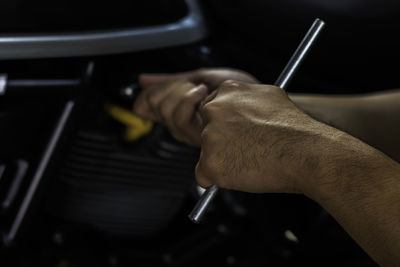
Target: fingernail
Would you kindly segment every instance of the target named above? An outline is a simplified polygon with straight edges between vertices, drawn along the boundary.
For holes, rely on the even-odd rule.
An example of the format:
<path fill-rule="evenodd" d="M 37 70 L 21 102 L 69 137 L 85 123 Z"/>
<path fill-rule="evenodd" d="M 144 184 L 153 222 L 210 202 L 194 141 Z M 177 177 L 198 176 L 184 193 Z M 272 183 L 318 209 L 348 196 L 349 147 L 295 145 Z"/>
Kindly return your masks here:
<path fill-rule="evenodd" d="M 192 90 L 196 91 L 200 91 L 207 90 L 207 86 L 206 85 L 202 83 L 203 84 L 200 84 L 192 89 Z"/>

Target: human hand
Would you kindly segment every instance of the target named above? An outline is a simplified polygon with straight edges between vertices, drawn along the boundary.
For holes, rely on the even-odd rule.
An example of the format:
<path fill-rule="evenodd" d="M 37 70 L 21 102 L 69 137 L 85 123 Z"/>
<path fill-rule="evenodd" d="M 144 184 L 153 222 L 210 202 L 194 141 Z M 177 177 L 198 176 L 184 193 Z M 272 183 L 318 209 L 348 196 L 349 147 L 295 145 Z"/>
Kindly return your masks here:
<path fill-rule="evenodd" d="M 208 94 L 208 93 L 216 88 L 225 80 L 232 79 L 250 83 L 257 83 L 258 81 L 252 76 L 242 71 L 231 69 L 200 69 L 198 70 L 175 74 L 142 74 L 139 78 L 139 82 L 143 90 L 136 101 L 134 108 L 134 112 L 141 117 L 147 119 L 159 122 L 165 124 L 169 129 L 172 135 L 178 140 L 186 143 L 192 146 L 200 146 L 200 135 L 202 124 L 201 118 L 197 112 L 197 106 Z"/>
<path fill-rule="evenodd" d="M 249 84 L 233 81 L 226 81 L 207 98 L 199 110 L 204 121 L 204 126 L 201 136 L 201 154 L 196 170 L 197 181 L 201 186 L 206 187 L 216 184 L 223 188 L 259 193 L 270 192 L 304 193 L 308 184 L 312 182 L 308 177 L 320 177 L 323 164 L 324 151 L 328 151 L 335 146 L 335 140 L 345 134 L 338 130 L 316 121 L 304 113 L 293 104 L 282 89 L 274 86 Z"/>

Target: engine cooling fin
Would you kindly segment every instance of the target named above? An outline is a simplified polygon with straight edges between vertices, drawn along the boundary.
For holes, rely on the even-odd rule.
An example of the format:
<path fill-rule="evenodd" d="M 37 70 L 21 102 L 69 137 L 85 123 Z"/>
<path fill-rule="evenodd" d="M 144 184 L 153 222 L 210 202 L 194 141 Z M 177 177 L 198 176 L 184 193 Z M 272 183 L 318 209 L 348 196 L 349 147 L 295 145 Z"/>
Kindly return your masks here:
<path fill-rule="evenodd" d="M 178 211 L 191 188 L 195 184 L 194 175 L 194 166 L 199 152 L 166 138 L 165 130 L 158 128 L 154 133 L 132 146 L 127 146 L 121 143 L 115 136 L 92 131 L 79 131 L 74 139 L 56 173 L 51 194 L 49 209 L 52 214 L 66 220 L 94 227 L 99 230 L 110 234 L 147 237 L 157 233 L 170 223 Z"/>

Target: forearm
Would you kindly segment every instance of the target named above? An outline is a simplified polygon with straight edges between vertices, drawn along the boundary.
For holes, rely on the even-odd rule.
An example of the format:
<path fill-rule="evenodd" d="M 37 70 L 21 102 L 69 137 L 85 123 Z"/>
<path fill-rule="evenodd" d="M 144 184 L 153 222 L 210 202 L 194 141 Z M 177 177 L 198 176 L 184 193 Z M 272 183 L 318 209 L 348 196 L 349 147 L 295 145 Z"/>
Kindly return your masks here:
<path fill-rule="evenodd" d="M 214 184 L 224 188 L 256 193 L 276 192 L 295 193 L 302 193 L 324 206 L 343 226 L 366 251 L 380 263 L 386 266 L 394 266 L 400 262 L 400 181 L 400 168 L 399 164 L 377 150 L 344 132 L 317 121 L 308 116 L 292 103 L 284 92 L 276 86 L 251 84 L 232 81 L 226 81 L 220 87 L 216 96 L 208 98 L 200 107 L 199 112 L 205 118 L 201 135 L 201 145 L 202 151 L 196 169 L 196 178 L 200 186 L 207 187 Z"/>
<path fill-rule="evenodd" d="M 371 146 L 377 148 L 396 160 L 400 162 L 400 91 L 389 91 L 380 93 L 364 95 L 342 96 L 289 95 L 293 102 L 301 109 L 316 119 L 340 129 L 357 137 L 371 145 L 367 145 L 355 138 L 346 134 L 335 140 L 326 140 L 312 150 L 310 154 L 317 154 L 321 156 L 320 168 L 321 172 L 317 179 L 308 182 L 312 190 L 304 190 L 305 194 L 319 203 L 333 216 L 360 245 L 370 255 L 380 264 L 384 266 L 400 266 L 400 165 Z M 337 133 L 335 129 L 328 128 L 328 137 L 331 132 Z"/>
<path fill-rule="evenodd" d="M 318 150 L 309 153 L 323 153 L 321 165 L 321 176 L 315 176 L 316 179 L 309 183 L 305 194 L 319 203 L 333 216 L 360 245 L 370 255 L 382 266 L 399 266 L 400 260 L 400 165 L 375 149 L 348 135 L 344 135 L 333 142 L 328 141 L 322 143 Z"/>
<path fill-rule="evenodd" d="M 374 147 L 382 151 L 394 159 L 400 162 L 400 90 L 395 91 L 390 91 L 373 94 L 346 96 L 333 96 L 298 94 L 289 94 L 292 101 L 305 112 L 314 118 L 344 131 L 360 139 Z"/>

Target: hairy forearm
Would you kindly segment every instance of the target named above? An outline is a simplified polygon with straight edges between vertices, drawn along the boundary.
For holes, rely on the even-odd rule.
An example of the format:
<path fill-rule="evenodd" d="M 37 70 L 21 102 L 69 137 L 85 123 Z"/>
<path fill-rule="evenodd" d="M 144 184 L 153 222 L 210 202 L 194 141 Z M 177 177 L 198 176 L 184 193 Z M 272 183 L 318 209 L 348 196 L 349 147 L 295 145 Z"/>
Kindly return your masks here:
<path fill-rule="evenodd" d="M 394 159 L 400 162 L 400 90 L 392 90 L 373 94 L 337 96 L 299 94 L 289 94 L 292 101 L 305 112 L 314 118 L 349 133 L 376 148 L 382 151 Z"/>
<path fill-rule="evenodd" d="M 359 244 L 370 255 L 382 266 L 400 266 L 400 165 L 385 155 L 355 138 L 345 134 L 336 140 L 327 140 L 310 153 L 322 153 L 321 172 L 317 179 L 309 183 L 305 194 L 319 203 L 336 218 L 336 219 Z"/>

